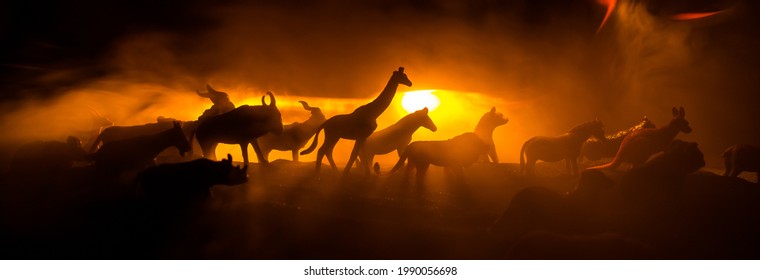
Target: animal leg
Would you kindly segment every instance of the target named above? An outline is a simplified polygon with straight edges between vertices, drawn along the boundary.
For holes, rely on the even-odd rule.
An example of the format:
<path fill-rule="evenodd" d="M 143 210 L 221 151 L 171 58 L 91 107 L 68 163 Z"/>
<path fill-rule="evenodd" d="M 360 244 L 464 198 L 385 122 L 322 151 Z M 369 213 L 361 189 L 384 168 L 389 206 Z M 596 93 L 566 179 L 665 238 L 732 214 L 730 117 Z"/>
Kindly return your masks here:
<path fill-rule="evenodd" d="M 416 181 L 416 186 L 418 187 L 422 187 L 424 186 L 425 176 L 427 171 L 429 167 L 429 164 L 419 164 L 418 166 L 417 164 Z"/>
<path fill-rule="evenodd" d="M 242 154 L 244 161 L 245 166 L 248 166 L 249 162 L 247 146 L 248 146 L 248 143 L 241 143 L 239 145 L 241 149 Z"/>
<path fill-rule="evenodd" d="M 489 152 L 488 151 L 491 161 L 494 163 L 499 163 L 498 154 L 497 156 L 496 150 L 494 145 L 491 145 Z"/>
<path fill-rule="evenodd" d="M 530 177 L 534 177 L 535 176 L 534 172 L 534 168 L 536 163 L 536 160 L 531 158 L 528 158 L 526 162 L 525 171 L 526 169 L 526 176 Z"/>
<path fill-rule="evenodd" d="M 360 159 L 362 164 L 361 164 L 365 173 L 365 175 L 369 176 L 371 174 L 370 167 L 372 164 L 374 159 L 374 155 L 373 155 L 369 154 L 371 155 L 366 155 Z"/>
<path fill-rule="evenodd" d="M 267 164 L 269 163 L 267 159 L 264 157 L 261 149 L 258 143 L 259 142 L 255 140 L 251 142 L 255 152 L 257 156 L 257 158 L 260 163 Z"/>
<path fill-rule="evenodd" d="M 350 155 L 349 160 L 344 170 L 344 174 L 348 174 L 356 159 L 365 142 L 366 138 L 364 139 L 356 140 L 355 144 Z"/>
<path fill-rule="evenodd" d="M 415 168 L 415 166 L 416 164 L 410 161 L 410 162 L 407 163 L 404 173 L 403 179 L 404 184 L 408 184 L 410 181 L 412 172 Z"/>
<path fill-rule="evenodd" d="M 299 162 L 299 151 L 296 149 L 291 150 L 292 152 L 292 156 L 293 162 Z"/>
<path fill-rule="evenodd" d="M 214 161 L 216 160 L 215 151 L 217 145 L 215 142 L 214 144 L 202 145 L 202 152 L 204 157 Z"/>
<path fill-rule="evenodd" d="M 325 132 L 325 141 L 318 151 L 316 165 L 317 163 L 316 170 L 318 172 L 320 172 L 322 159 L 325 155 L 333 168 L 333 169 L 337 170 L 337 166 L 336 166 L 332 157 L 332 153 L 334 146 L 338 143 L 339 138 L 329 136 Z"/>

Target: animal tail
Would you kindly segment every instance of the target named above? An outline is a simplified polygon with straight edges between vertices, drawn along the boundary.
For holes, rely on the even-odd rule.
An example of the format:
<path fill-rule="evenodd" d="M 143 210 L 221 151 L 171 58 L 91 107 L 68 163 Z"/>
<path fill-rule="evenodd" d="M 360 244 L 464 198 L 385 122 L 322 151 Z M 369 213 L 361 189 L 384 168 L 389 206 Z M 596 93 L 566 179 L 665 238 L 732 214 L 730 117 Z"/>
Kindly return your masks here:
<path fill-rule="evenodd" d="M 395 173 L 402 168 L 408 156 L 407 153 L 408 150 L 403 152 L 399 159 L 390 172 L 386 174 L 381 174 L 380 171 L 380 167 L 379 163 L 375 162 L 374 166 L 373 164 L 373 169 L 377 175 L 385 175 L 387 176 Z"/>
<path fill-rule="evenodd" d="M 594 166 L 586 169 L 590 170 L 613 169 L 619 166 L 622 162 L 621 156 L 621 152 L 623 148 L 622 144 L 618 151 L 613 159 L 609 163 L 597 166 Z"/>
<path fill-rule="evenodd" d="M 305 155 L 310 153 L 315 149 L 318 144 L 318 140 L 319 134 L 323 129 L 324 128 L 324 124 L 323 124 L 321 125 L 320 125 L 315 134 L 314 139 L 309 147 L 305 150 L 300 152 L 300 155 Z"/>

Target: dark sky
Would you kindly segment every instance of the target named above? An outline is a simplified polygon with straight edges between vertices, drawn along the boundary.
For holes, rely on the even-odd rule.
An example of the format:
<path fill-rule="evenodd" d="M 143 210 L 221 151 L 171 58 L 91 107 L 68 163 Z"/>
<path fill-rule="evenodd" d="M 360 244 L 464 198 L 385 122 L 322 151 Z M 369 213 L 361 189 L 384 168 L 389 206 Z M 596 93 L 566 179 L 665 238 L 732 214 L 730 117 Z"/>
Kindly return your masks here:
<path fill-rule="evenodd" d="M 685 106 L 696 131 L 686 139 L 703 141 L 713 153 L 734 142 L 760 143 L 760 128 L 754 122 L 760 115 L 756 109 L 760 38 L 757 0 L 704 0 L 620 1 L 606 26 L 596 33 L 607 9 L 594 0 L 438 1 L 427 0 L 311 1 L 79 1 L 66 3 L 60 1 L 9 0 L 0 2 L 0 89 L 6 104 L 31 98 L 48 100 L 78 89 L 103 89 L 103 80 L 123 84 L 157 85 L 190 95 L 207 83 L 230 89 L 250 89 L 303 96 L 347 97 L 370 98 L 384 84 L 390 71 L 404 65 L 417 89 L 434 88 L 477 92 L 527 106 L 520 111 L 507 112 L 517 126 L 533 121 L 518 118 L 542 118 L 539 133 L 562 131 L 589 118 L 600 117 L 613 130 L 636 122 L 646 113 L 659 125 L 667 122 L 671 106 Z M 725 11 L 711 19 L 682 22 L 670 19 L 675 13 Z M 141 94 L 113 87 L 108 91 L 126 95 Z"/>

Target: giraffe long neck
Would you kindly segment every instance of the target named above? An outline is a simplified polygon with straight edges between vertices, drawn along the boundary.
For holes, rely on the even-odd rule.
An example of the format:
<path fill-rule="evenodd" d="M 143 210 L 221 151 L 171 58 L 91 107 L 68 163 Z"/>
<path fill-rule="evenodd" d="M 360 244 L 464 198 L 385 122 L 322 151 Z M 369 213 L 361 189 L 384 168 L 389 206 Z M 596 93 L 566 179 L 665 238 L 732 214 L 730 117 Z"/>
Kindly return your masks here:
<path fill-rule="evenodd" d="M 369 117 L 377 118 L 387 109 L 394 97 L 398 87 L 398 81 L 397 83 L 392 76 L 388 83 L 384 89 L 377 98 L 362 107 L 365 114 Z"/>

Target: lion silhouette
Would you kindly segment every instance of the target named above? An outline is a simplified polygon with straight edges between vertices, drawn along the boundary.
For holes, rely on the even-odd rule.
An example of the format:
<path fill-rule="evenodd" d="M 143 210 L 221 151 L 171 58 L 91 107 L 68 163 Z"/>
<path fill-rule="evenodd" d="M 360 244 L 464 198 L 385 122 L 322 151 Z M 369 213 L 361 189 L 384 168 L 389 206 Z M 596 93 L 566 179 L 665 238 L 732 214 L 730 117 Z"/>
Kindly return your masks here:
<path fill-rule="evenodd" d="M 416 141 L 409 144 L 390 173 L 396 173 L 404 164 L 408 159 L 408 163 L 404 175 L 407 181 L 410 177 L 413 169 L 416 169 L 416 185 L 420 186 L 424 185 L 424 178 L 428 168 L 431 164 L 447 168 L 453 172 L 460 180 L 464 178 L 463 168 L 471 165 L 488 152 L 488 145 L 482 141 L 478 135 L 472 132 L 468 132 L 447 140 L 433 141 Z M 375 167 L 375 172 L 379 174 L 379 166 L 376 162 Z"/>

